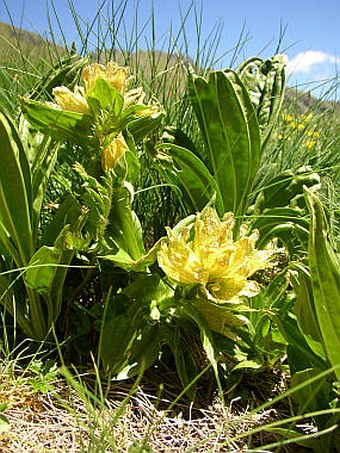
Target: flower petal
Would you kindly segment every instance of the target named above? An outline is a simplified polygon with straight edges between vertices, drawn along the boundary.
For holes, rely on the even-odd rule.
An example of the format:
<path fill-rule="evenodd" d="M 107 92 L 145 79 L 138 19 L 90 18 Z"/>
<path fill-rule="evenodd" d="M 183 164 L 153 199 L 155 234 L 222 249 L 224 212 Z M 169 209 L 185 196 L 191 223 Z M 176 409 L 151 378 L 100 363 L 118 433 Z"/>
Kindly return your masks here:
<path fill-rule="evenodd" d="M 75 91 L 73 92 L 64 86 L 63 86 L 53 88 L 52 92 L 55 98 L 57 104 L 61 109 L 73 112 L 81 113 L 86 114 L 91 114 L 91 110 L 89 106 L 82 90 L 80 87 L 76 87 Z"/>

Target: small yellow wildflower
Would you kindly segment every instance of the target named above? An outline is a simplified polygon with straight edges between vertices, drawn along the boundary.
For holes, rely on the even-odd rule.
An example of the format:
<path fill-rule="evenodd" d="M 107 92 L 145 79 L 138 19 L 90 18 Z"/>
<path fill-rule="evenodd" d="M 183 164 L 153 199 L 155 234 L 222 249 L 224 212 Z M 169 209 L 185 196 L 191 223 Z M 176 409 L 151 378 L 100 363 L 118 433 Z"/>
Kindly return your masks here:
<path fill-rule="evenodd" d="M 91 114 L 90 108 L 85 97 L 85 93 L 83 88 L 78 86 L 75 87 L 75 91 L 73 92 L 63 85 L 59 87 L 55 87 L 52 91 L 56 101 L 56 105 L 63 110 L 67 110 L 73 112 L 81 113 L 86 114 Z"/>
<path fill-rule="evenodd" d="M 308 113 L 310 114 L 304 114 L 302 115 L 302 119 L 304 122 L 308 122 L 312 119 L 313 115 L 313 113 Z"/>
<path fill-rule="evenodd" d="M 318 131 L 313 131 L 309 130 L 307 133 L 308 138 L 309 137 L 312 137 L 316 139 L 318 139 L 322 136 L 321 135 Z"/>
<path fill-rule="evenodd" d="M 119 158 L 122 157 L 128 148 L 126 143 L 122 134 L 120 133 L 112 140 L 108 146 L 104 148 L 101 155 L 101 159 L 102 167 L 104 171 L 109 171 L 114 168 Z"/>
<path fill-rule="evenodd" d="M 306 143 L 306 145 L 307 149 L 311 149 L 316 145 L 316 141 L 311 140 L 307 140 Z"/>
<path fill-rule="evenodd" d="M 288 122 L 293 121 L 293 117 L 289 114 L 285 114 L 284 116 L 284 120 Z"/>
<path fill-rule="evenodd" d="M 234 242 L 233 237 L 234 218 L 233 213 L 229 212 L 220 220 L 213 208 L 207 208 L 198 214 L 192 228 L 184 227 L 179 233 L 167 228 L 168 242 L 164 241 L 161 245 L 158 255 L 158 263 L 165 273 L 173 280 L 178 283 L 192 285 L 198 284 L 207 298 L 218 303 L 222 303 L 231 299 L 246 296 L 250 297 L 255 295 L 261 290 L 256 282 L 248 279 L 254 272 L 268 266 L 268 260 L 273 251 L 255 249 L 255 244 L 258 238 L 258 232 L 254 231 L 250 236 L 245 236 L 245 227 L 241 228 L 242 235 L 238 241 Z"/>

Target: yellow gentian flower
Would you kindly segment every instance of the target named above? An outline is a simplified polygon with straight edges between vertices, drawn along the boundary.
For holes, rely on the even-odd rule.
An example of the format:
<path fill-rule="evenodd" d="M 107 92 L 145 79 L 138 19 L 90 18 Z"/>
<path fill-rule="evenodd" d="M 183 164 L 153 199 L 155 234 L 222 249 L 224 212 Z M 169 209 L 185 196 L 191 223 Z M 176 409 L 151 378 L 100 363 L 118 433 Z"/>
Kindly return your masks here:
<path fill-rule="evenodd" d="M 87 101 L 86 96 L 89 90 L 94 87 L 97 79 L 100 78 L 111 84 L 124 98 L 124 109 L 134 105 L 142 105 L 148 107 L 135 112 L 135 116 L 152 116 L 159 113 L 159 106 L 154 104 L 146 105 L 144 103 L 145 94 L 142 88 L 135 88 L 128 91 L 132 78 L 127 67 L 120 67 L 114 62 L 109 62 L 106 66 L 97 63 L 91 64 L 85 67 L 82 72 L 81 78 L 84 84 L 84 87 L 76 85 L 74 91 L 63 86 L 54 88 L 52 92 L 55 98 L 55 103 L 50 104 L 55 107 L 65 110 L 91 115 L 92 113 Z"/>
<path fill-rule="evenodd" d="M 119 158 L 122 157 L 128 148 L 124 138 L 120 132 L 109 144 L 109 145 L 104 148 L 101 155 L 101 159 L 102 167 L 104 171 L 109 171 L 114 168 Z"/>
<path fill-rule="evenodd" d="M 53 88 L 52 93 L 55 98 L 56 104 L 53 104 L 64 110 L 85 114 L 91 114 L 91 111 L 86 99 L 84 90 L 82 87 L 76 86 L 74 92 L 64 86 L 63 86 Z"/>
<path fill-rule="evenodd" d="M 85 87 L 86 92 L 95 85 L 97 78 L 101 78 L 105 80 L 113 86 L 119 93 L 123 95 L 128 87 L 130 83 L 132 78 L 130 76 L 128 68 L 124 67 L 120 67 L 114 62 L 109 62 L 106 66 L 96 63 L 86 66 L 82 72 L 82 80 L 84 81 Z"/>
<path fill-rule="evenodd" d="M 202 291 L 208 299 L 218 303 L 222 303 L 241 296 L 246 296 L 250 297 L 256 295 L 260 290 L 257 282 L 247 279 L 256 271 L 269 266 L 268 260 L 273 252 L 269 250 L 256 250 L 255 245 L 258 238 L 258 232 L 254 231 L 250 236 L 245 236 L 245 227 L 241 227 L 241 238 L 237 241 L 233 241 L 234 216 L 232 212 L 226 213 L 221 222 L 213 208 L 205 208 L 196 218 L 193 227 L 184 227 L 179 231 L 167 228 L 168 239 L 162 242 L 158 256 L 158 263 L 168 277 L 180 284 L 195 285 L 200 285 Z"/>

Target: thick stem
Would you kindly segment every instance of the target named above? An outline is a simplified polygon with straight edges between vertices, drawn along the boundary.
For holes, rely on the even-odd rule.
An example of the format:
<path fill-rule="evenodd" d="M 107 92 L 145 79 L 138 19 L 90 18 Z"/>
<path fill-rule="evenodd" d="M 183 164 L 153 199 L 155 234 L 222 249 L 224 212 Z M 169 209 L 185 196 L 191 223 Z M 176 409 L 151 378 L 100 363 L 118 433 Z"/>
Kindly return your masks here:
<path fill-rule="evenodd" d="M 34 290 L 27 288 L 27 291 L 29 303 L 29 323 L 31 327 L 31 331 L 32 335 L 35 340 L 43 340 L 47 333 L 47 329 L 45 316 L 43 312 L 42 301 L 39 295 Z"/>

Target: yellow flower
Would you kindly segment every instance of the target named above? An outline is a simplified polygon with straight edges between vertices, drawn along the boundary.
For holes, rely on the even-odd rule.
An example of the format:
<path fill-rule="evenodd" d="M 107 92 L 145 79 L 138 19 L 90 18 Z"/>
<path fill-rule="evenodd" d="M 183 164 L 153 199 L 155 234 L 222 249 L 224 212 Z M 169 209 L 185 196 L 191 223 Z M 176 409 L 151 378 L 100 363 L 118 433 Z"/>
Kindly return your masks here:
<path fill-rule="evenodd" d="M 307 140 L 306 143 L 306 145 L 307 149 L 311 149 L 316 145 L 316 141 L 311 140 Z"/>
<path fill-rule="evenodd" d="M 85 67 L 82 73 L 82 80 L 84 81 L 85 87 L 86 92 L 95 85 L 97 78 L 101 78 L 105 80 L 113 86 L 119 93 L 123 95 L 131 82 L 131 78 L 129 74 L 129 70 L 125 67 L 120 67 L 114 62 L 109 62 L 106 66 L 96 63 L 89 65 Z"/>
<path fill-rule="evenodd" d="M 141 105 L 146 107 L 133 113 L 136 117 L 143 116 L 148 116 L 152 117 L 158 114 L 160 110 L 158 105 L 152 104 L 148 105 L 144 104 L 145 93 L 142 88 L 128 89 L 132 79 L 129 72 L 128 68 L 124 67 L 120 67 L 114 62 L 109 62 L 106 66 L 96 63 L 88 65 L 83 69 L 81 77 L 84 84 L 84 88 L 76 85 L 73 91 L 64 86 L 53 88 L 53 94 L 55 98 L 55 103 L 49 103 L 51 106 L 66 110 L 91 115 L 92 113 L 86 97 L 89 90 L 94 87 L 97 79 L 100 78 L 106 81 L 120 93 L 124 99 L 124 109 L 134 105 Z"/>
<path fill-rule="evenodd" d="M 316 131 L 309 130 L 307 133 L 308 138 L 309 137 L 312 137 L 316 139 L 319 139 L 321 136 L 320 132 Z"/>
<path fill-rule="evenodd" d="M 86 99 L 84 91 L 81 87 L 76 86 L 74 92 L 63 86 L 53 88 L 52 92 L 55 98 L 56 104 L 59 107 L 63 110 L 67 110 L 73 112 L 81 113 L 86 114 L 91 114 L 91 111 Z"/>
<path fill-rule="evenodd" d="M 125 109 L 133 105 L 145 105 L 144 103 L 145 93 L 141 87 L 128 90 L 132 78 L 127 67 L 120 67 L 114 62 L 109 62 L 106 66 L 95 63 L 85 67 L 82 73 L 82 79 L 85 85 L 85 92 L 86 92 L 95 85 L 97 78 L 102 78 L 112 85 L 124 98 L 124 109 Z M 135 112 L 135 116 L 152 116 L 155 114 L 159 113 L 159 107 L 153 104 L 140 111 Z"/>
<path fill-rule="evenodd" d="M 292 121 L 293 121 L 293 117 L 289 114 L 285 114 L 284 116 L 284 120 L 289 122 Z"/>
<path fill-rule="evenodd" d="M 108 146 L 104 148 L 101 155 L 101 159 L 102 167 L 104 171 L 109 171 L 114 168 L 119 158 L 122 157 L 128 148 L 126 143 L 122 134 L 120 133 L 110 142 Z"/>
<path fill-rule="evenodd" d="M 184 227 L 179 231 L 167 228 L 168 240 L 162 242 L 158 256 L 158 263 L 165 273 L 174 281 L 181 284 L 200 285 L 207 298 L 219 303 L 243 296 L 253 297 L 261 290 L 255 281 L 247 280 L 254 272 L 268 266 L 268 260 L 273 251 L 255 249 L 255 244 L 258 238 L 258 232 L 254 231 L 250 236 L 245 236 L 245 228 L 241 227 L 241 238 L 237 241 L 233 240 L 234 217 L 232 212 L 226 213 L 221 222 L 213 208 L 205 208 L 196 218 L 193 227 Z"/>
<path fill-rule="evenodd" d="M 302 119 L 304 122 L 308 122 L 312 119 L 313 115 L 313 113 L 308 113 L 310 114 L 304 114 L 302 115 Z"/>

